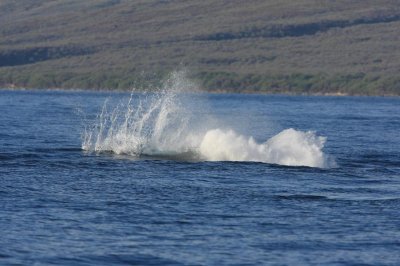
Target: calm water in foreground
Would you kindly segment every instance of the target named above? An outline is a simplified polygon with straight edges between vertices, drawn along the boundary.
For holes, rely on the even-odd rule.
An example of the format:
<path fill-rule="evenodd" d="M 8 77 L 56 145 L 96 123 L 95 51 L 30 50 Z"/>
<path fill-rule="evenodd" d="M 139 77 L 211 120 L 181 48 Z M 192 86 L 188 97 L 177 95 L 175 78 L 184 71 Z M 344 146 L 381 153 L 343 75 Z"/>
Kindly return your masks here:
<path fill-rule="evenodd" d="M 254 138 L 257 143 L 262 143 L 288 127 L 301 131 L 315 131 L 317 135 L 327 137 L 323 153 L 337 163 L 324 168 L 280 165 L 256 162 L 239 162 L 197 161 L 165 156 L 145 156 L 117 155 L 111 152 L 94 152 L 82 150 L 82 136 L 85 128 L 101 111 L 105 99 L 109 96 L 111 102 L 129 98 L 127 94 L 63 92 L 0 91 L 0 238 L 0 264 L 47 265 L 222 265 L 230 264 L 245 265 L 277 264 L 282 265 L 400 265 L 400 98 L 263 96 L 257 95 L 192 95 L 190 110 L 195 117 L 208 117 L 209 123 L 220 128 L 234 129 L 237 134 Z"/>

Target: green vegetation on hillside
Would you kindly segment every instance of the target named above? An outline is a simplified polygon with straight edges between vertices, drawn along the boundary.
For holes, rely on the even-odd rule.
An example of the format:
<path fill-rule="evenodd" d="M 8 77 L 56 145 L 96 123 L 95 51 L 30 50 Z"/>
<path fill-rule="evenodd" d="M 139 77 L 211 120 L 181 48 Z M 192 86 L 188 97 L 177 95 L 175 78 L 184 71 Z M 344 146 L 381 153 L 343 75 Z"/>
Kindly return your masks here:
<path fill-rule="evenodd" d="M 205 90 L 216 91 L 316 94 L 400 95 L 400 79 L 397 74 L 400 67 L 400 8 L 397 1 L 347 0 L 328 1 L 302 0 L 263 1 L 259 0 L 239 1 L 225 1 L 107 0 L 56 0 L 52 1 L 38 0 L 0 1 L 0 87 L 119 89 L 139 88 L 160 78 L 171 71 L 185 67 Z"/>

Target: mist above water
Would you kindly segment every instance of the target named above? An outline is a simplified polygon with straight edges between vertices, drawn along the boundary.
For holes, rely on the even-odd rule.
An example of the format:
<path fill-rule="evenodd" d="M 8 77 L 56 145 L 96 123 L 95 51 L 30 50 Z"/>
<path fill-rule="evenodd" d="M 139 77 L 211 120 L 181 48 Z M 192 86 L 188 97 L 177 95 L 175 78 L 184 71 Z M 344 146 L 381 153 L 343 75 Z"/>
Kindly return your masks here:
<path fill-rule="evenodd" d="M 210 123 L 204 118 L 193 112 L 190 97 L 187 93 L 188 89 L 194 87 L 192 82 L 186 78 L 184 72 L 173 72 L 160 89 L 147 93 L 132 93 L 129 99 L 121 102 L 115 106 L 110 104 L 106 101 L 96 121 L 92 124 L 87 126 L 83 135 L 82 148 L 87 151 L 102 152 L 109 152 L 138 157 L 146 156 L 199 161 L 248 161 L 268 163 L 291 166 L 329 167 L 327 156 L 322 152 L 326 138 L 316 135 L 313 131 L 304 132 L 290 128 L 283 131 L 262 143 L 256 142 L 253 137 L 240 135 L 233 129 L 218 127 L 218 123 Z"/>

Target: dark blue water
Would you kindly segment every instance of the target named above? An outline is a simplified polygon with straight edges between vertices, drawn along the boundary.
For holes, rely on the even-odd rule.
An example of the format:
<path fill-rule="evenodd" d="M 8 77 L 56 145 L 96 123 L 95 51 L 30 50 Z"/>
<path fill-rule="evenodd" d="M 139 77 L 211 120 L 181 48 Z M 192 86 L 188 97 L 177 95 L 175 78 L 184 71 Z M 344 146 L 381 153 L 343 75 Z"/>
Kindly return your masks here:
<path fill-rule="evenodd" d="M 250 265 L 400 265 L 400 98 L 335 97 L 302 97 L 246 95 L 202 95 L 208 106 L 200 111 L 241 133 L 264 141 L 284 129 L 312 130 L 328 138 L 324 152 L 335 158 L 338 167 L 328 168 L 293 167 L 251 162 L 189 162 L 156 158 L 133 158 L 108 154 L 87 153 L 81 150 L 81 135 L 86 124 L 98 114 L 106 97 L 125 98 L 126 94 L 66 92 L 0 91 L 0 265 Z"/>

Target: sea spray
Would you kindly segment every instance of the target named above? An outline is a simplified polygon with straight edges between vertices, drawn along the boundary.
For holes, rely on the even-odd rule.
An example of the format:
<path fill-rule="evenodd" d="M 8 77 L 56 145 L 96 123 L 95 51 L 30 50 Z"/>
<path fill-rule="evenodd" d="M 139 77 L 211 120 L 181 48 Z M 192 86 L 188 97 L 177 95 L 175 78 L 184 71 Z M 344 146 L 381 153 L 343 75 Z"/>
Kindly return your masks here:
<path fill-rule="evenodd" d="M 270 163 L 293 166 L 325 167 L 325 156 L 322 150 L 326 138 L 316 136 L 314 132 L 307 132 L 297 131 L 293 129 L 287 129 L 281 132 L 264 143 L 259 144 L 251 137 L 247 137 L 239 135 L 232 130 L 225 131 L 218 129 L 207 131 L 200 145 L 200 152 L 202 156 L 208 160 L 215 161 L 250 161 Z"/>
<path fill-rule="evenodd" d="M 143 156 L 151 156 L 155 158 L 178 158 L 184 160 L 209 161 L 249 161 L 269 163 L 291 166 L 330 167 L 327 157 L 322 151 L 326 138 L 318 136 L 312 131 L 305 132 L 292 129 L 286 129 L 263 143 L 256 142 L 253 137 L 242 136 L 231 129 L 223 129 L 211 124 L 204 118 L 192 113 L 192 102 L 188 101 L 189 95 L 184 93 L 195 86 L 185 76 L 183 72 L 173 72 L 160 89 L 147 93 L 132 93 L 128 99 L 110 108 L 107 100 L 105 103 L 96 122 L 84 131 L 82 148 L 87 151 L 104 152 L 110 152 L 138 157 Z"/>
<path fill-rule="evenodd" d="M 83 149 L 90 151 L 94 151 L 101 152 L 106 151 L 113 152 L 117 154 L 125 154 L 134 156 L 177 153 L 182 153 L 187 152 L 192 148 L 189 142 L 190 138 L 190 132 L 188 132 L 189 121 L 191 117 L 190 112 L 183 106 L 179 96 L 187 86 L 192 86 L 185 79 L 181 72 L 174 72 L 164 83 L 163 87 L 154 91 L 147 93 L 132 93 L 127 101 L 122 101 L 115 107 L 109 108 L 107 100 L 104 104 L 102 110 L 95 123 L 86 128 L 83 138 Z"/>

